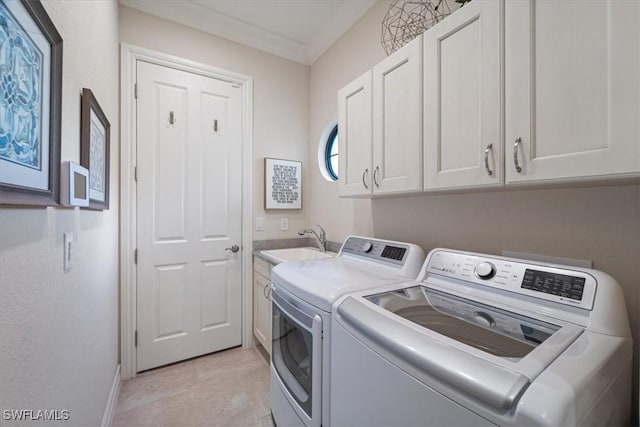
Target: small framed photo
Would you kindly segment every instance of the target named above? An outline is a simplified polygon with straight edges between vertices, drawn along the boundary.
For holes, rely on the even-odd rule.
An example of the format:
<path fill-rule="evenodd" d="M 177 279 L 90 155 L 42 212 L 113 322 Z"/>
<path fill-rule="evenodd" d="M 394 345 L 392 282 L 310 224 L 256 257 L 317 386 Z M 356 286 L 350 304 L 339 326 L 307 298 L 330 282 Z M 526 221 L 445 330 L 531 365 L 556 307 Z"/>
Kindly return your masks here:
<path fill-rule="evenodd" d="M 0 6 L 0 205 L 55 206 L 59 204 L 62 79 L 62 39 L 39 0 L 2 0 Z"/>
<path fill-rule="evenodd" d="M 298 161 L 267 158 L 265 158 L 265 209 L 302 209 L 302 162 Z"/>
<path fill-rule="evenodd" d="M 81 123 L 81 145 L 80 149 L 81 165 L 89 170 L 89 208 L 97 210 L 109 209 L 109 203 L 110 129 L 110 124 L 90 89 L 84 88 L 82 92 Z"/>

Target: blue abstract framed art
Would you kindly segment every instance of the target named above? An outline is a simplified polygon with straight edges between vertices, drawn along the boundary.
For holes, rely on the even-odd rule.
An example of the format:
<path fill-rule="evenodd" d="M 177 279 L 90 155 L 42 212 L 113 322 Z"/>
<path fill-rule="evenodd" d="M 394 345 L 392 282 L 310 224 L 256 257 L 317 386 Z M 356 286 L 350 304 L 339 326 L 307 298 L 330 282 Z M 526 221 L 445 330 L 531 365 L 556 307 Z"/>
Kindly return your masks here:
<path fill-rule="evenodd" d="M 13 205 L 57 206 L 59 201 L 62 64 L 62 39 L 39 0 L 1 0 L 0 5 L 0 205 Z"/>
<path fill-rule="evenodd" d="M 89 209 L 104 210 L 109 208 L 109 198 L 110 124 L 93 93 L 89 88 L 83 88 L 81 102 L 81 145 L 80 149 L 81 165 L 89 170 Z"/>

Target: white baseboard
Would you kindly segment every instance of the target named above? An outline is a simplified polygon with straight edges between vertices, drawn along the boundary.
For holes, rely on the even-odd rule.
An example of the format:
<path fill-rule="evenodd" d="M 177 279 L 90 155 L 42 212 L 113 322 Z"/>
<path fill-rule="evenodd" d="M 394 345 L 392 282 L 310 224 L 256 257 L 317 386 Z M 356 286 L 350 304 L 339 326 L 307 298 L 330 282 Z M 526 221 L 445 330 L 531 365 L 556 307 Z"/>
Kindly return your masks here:
<path fill-rule="evenodd" d="M 107 427 L 111 426 L 115 412 L 119 394 L 121 385 L 121 377 L 120 372 L 121 366 L 119 363 L 116 368 L 114 379 L 112 385 L 107 403 L 103 417 L 101 427 Z"/>

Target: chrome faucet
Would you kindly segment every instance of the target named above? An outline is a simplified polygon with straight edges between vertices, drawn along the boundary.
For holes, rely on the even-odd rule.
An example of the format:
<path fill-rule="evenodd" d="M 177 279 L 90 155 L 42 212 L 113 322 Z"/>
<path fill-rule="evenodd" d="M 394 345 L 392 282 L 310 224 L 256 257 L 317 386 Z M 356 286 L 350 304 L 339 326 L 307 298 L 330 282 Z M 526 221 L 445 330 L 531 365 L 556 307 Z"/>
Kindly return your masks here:
<path fill-rule="evenodd" d="M 319 234 L 314 230 L 310 228 L 307 228 L 298 232 L 298 235 L 302 236 L 306 234 L 313 234 L 319 245 L 319 247 L 322 252 L 326 252 L 326 234 L 324 229 L 319 225 L 316 226 L 320 229 Z"/>

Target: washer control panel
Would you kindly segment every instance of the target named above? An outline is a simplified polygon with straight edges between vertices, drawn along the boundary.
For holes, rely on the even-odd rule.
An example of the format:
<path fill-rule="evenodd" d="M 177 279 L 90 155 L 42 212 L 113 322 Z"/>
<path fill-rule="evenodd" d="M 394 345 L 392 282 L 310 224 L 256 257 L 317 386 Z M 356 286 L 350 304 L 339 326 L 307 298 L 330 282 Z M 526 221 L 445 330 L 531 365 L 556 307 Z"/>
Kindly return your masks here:
<path fill-rule="evenodd" d="M 427 275 L 433 274 L 500 289 L 541 299 L 590 310 L 592 309 L 597 285 L 595 278 L 586 272 L 529 263 L 517 260 L 438 250 L 432 254 L 422 276 L 423 280 Z"/>
<path fill-rule="evenodd" d="M 402 266 L 408 257 L 410 246 L 399 242 L 390 242 L 374 239 L 370 239 L 351 236 L 344 243 L 341 252 L 364 257 L 374 261 L 389 263 L 400 266 Z"/>

